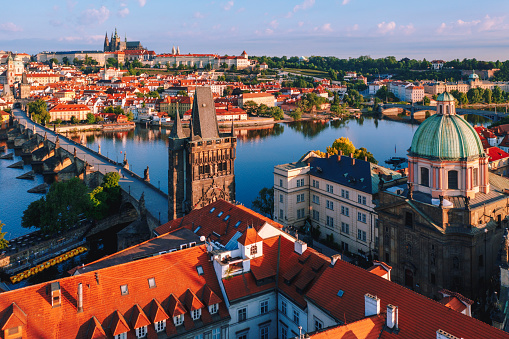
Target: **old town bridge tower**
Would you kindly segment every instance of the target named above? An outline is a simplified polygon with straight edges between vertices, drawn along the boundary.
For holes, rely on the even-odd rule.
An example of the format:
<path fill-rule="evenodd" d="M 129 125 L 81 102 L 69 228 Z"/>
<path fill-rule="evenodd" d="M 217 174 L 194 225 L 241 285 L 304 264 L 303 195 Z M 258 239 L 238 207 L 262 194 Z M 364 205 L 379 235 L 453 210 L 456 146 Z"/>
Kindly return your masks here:
<path fill-rule="evenodd" d="M 170 220 L 181 217 L 193 209 L 202 207 L 218 199 L 223 199 L 231 202 L 235 201 L 235 187 L 234 164 L 236 153 L 236 142 L 233 125 L 230 133 L 220 133 L 212 93 L 210 87 L 197 87 L 194 99 L 189 130 L 184 130 L 180 117 L 177 113 L 174 124 L 169 137 L 168 208 L 168 216 Z"/>

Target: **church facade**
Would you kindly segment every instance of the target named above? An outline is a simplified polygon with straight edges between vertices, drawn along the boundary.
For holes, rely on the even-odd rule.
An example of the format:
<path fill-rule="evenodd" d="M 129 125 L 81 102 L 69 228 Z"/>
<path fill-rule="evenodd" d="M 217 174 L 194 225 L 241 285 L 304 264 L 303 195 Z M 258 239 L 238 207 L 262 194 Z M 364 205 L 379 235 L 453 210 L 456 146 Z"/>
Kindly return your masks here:
<path fill-rule="evenodd" d="M 184 129 L 178 113 L 169 138 L 168 208 L 168 216 L 170 220 L 181 217 L 196 208 L 200 208 L 218 199 L 223 199 L 230 202 L 235 202 L 235 186 L 234 163 L 236 156 L 236 139 L 232 125 L 231 133 L 220 133 L 218 126 L 212 92 L 209 87 L 197 87 L 194 100 L 189 131 Z"/>
<path fill-rule="evenodd" d="M 431 298 L 439 298 L 439 291 L 444 288 L 455 291 L 474 299 L 483 295 L 488 286 L 490 279 L 497 271 L 496 261 L 497 253 L 507 222 L 509 199 L 506 193 L 509 188 L 509 180 L 488 171 L 487 158 L 478 135 L 470 124 L 461 117 L 456 115 L 454 98 L 446 92 L 437 97 L 437 114 L 425 120 L 419 127 L 414 135 L 408 157 L 408 181 L 406 185 L 392 185 L 382 182 L 386 187 L 380 190 L 377 210 L 379 218 L 379 258 L 393 267 L 391 274 L 392 280 Z"/>

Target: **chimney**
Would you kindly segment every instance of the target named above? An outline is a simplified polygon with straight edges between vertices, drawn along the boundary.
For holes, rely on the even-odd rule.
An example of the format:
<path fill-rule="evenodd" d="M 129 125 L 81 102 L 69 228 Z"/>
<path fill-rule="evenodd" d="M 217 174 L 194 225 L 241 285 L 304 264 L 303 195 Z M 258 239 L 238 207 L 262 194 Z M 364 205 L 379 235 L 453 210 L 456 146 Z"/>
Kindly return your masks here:
<path fill-rule="evenodd" d="M 306 251 L 307 247 L 307 243 L 304 242 L 300 240 L 296 240 L 294 244 L 294 250 L 297 254 L 301 255 Z"/>
<path fill-rule="evenodd" d="M 80 283 L 78 284 L 77 307 L 77 312 L 79 313 L 83 312 L 83 292 L 82 283 Z"/>
<path fill-rule="evenodd" d="M 59 282 L 54 282 L 50 284 L 51 296 L 51 304 L 53 308 L 62 306 L 61 305 L 61 293 L 60 286 Z"/>
<path fill-rule="evenodd" d="M 368 293 L 364 294 L 365 300 L 365 317 L 376 315 L 380 314 L 380 300 L 379 298 Z"/>
<path fill-rule="evenodd" d="M 335 254 L 331 256 L 331 267 L 333 267 L 337 261 L 342 259 L 342 258 L 341 254 Z"/>
<path fill-rule="evenodd" d="M 386 324 L 388 328 L 394 329 L 398 329 L 398 307 L 390 304 L 388 304 L 387 307 L 387 315 Z"/>
<path fill-rule="evenodd" d="M 326 153 L 326 158 L 328 159 L 330 155 L 328 154 L 330 153 Z"/>
<path fill-rule="evenodd" d="M 368 161 L 368 157 L 366 156 L 364 157 L 364 161 L 368 162 L 366 161 Z"/>
<path fill-rule="evenodd" d="M 461 339 L 457 337 L 444 331 L 440 329 L 436 331 L 436 339 Z"/>
<path fill-rule="evenodd" d="M 352 166 L 356 165 L 355 164 L 355 159 L 353 155 L 353 153 L 349 153 L 351 154 L 349 155 L 351 159 L 352 163 Z"/>

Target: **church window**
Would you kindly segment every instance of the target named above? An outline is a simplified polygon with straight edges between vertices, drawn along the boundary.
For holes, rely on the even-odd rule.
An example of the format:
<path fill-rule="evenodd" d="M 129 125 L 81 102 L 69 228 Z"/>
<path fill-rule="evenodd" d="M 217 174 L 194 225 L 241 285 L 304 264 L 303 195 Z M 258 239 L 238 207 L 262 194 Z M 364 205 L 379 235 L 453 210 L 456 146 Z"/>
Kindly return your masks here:
<path fill-rule="evenodd" d="M 443 114 L 442 107 L 442 105 L 439 105 L 438 109 L 439 107 L 439 114 Z"/>
<path fill-rule="evenodd" d="M 413 227 L 413 214 L 410 212 L 406 212 L 405 215 L 405 226 L 409 227 Z"/>
<path fill-rule="evenodd" d="M 483 267 L 484 266 L 484 262 L 483 255 L 479 255 L 478 264 L 479 267 Z"/>
<path fill-rule="evenodd" d="M 449 108 L 449 106 L 446 106 L 446 114 L 449 114 L 450 113 Z"/>
<path fill-rule="evenodd" d="M 458 189 L 458 171 L 454 170 L 450 170 L 452 171 L 448 171 L 448 188 L 451 189 Z"/>
<path fill-rule="evenodd" d="M 459 259 L 458 257 L 454 257 L 453 260 L 453 268 L 455 269 L 459 269 Z"/>
<path fill-rule="evenodd" d="M 421 179 L 420 183 L 422 186 L 429 187 L 429 169 L 425 167 L 421 167 Z"/>
<path fill-rule="evenodd" d="M 479 169 L 475 168 L 473 170 L 473 186 L 476 187 L 478 186 L 478 170 Z"/>

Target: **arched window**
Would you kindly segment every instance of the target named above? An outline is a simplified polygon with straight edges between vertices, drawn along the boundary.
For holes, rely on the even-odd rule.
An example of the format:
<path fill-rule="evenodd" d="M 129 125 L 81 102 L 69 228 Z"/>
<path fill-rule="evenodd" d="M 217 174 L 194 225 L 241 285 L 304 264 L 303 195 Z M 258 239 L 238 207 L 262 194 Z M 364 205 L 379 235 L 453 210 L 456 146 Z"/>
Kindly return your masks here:
<path fill-rule="evenodd" d="M 478 186 L 478 170 L 479 169 L 475 168 L 473 170 L 473 186 L 476 187 Z M 505 173 L 504 174 L 505 176 Z"/>
<path fill-rule="evenodd" d="M 421 167 L 421 178 L 420 183 L 422 186 L 429 187 L 429 169 L 425 167 Z"/>
<path fill-rule="evenodd" d="M 443 114 L 442 107 L 442 105 L 440 105 L 438 106 L 439 110 L 439 114 Z"/>
<path fill-rule="evenodd" d="M 446 114 L 450 114 L 449 107 L 449 105 L 447 105 L 446 108 Z"/>
<path fill-rule="evenodd" d="M 458 189 L 458 171 L 454 170 L 450 170 L 452 171 L 448 171 L 448 188 L 451 189 Z"/>
<path fill-rule="evenodd" d="M 459 269 L 459 261 L 458 257 L 454 257 L 453 260 L 453 268 L 455 269 Z"/>

